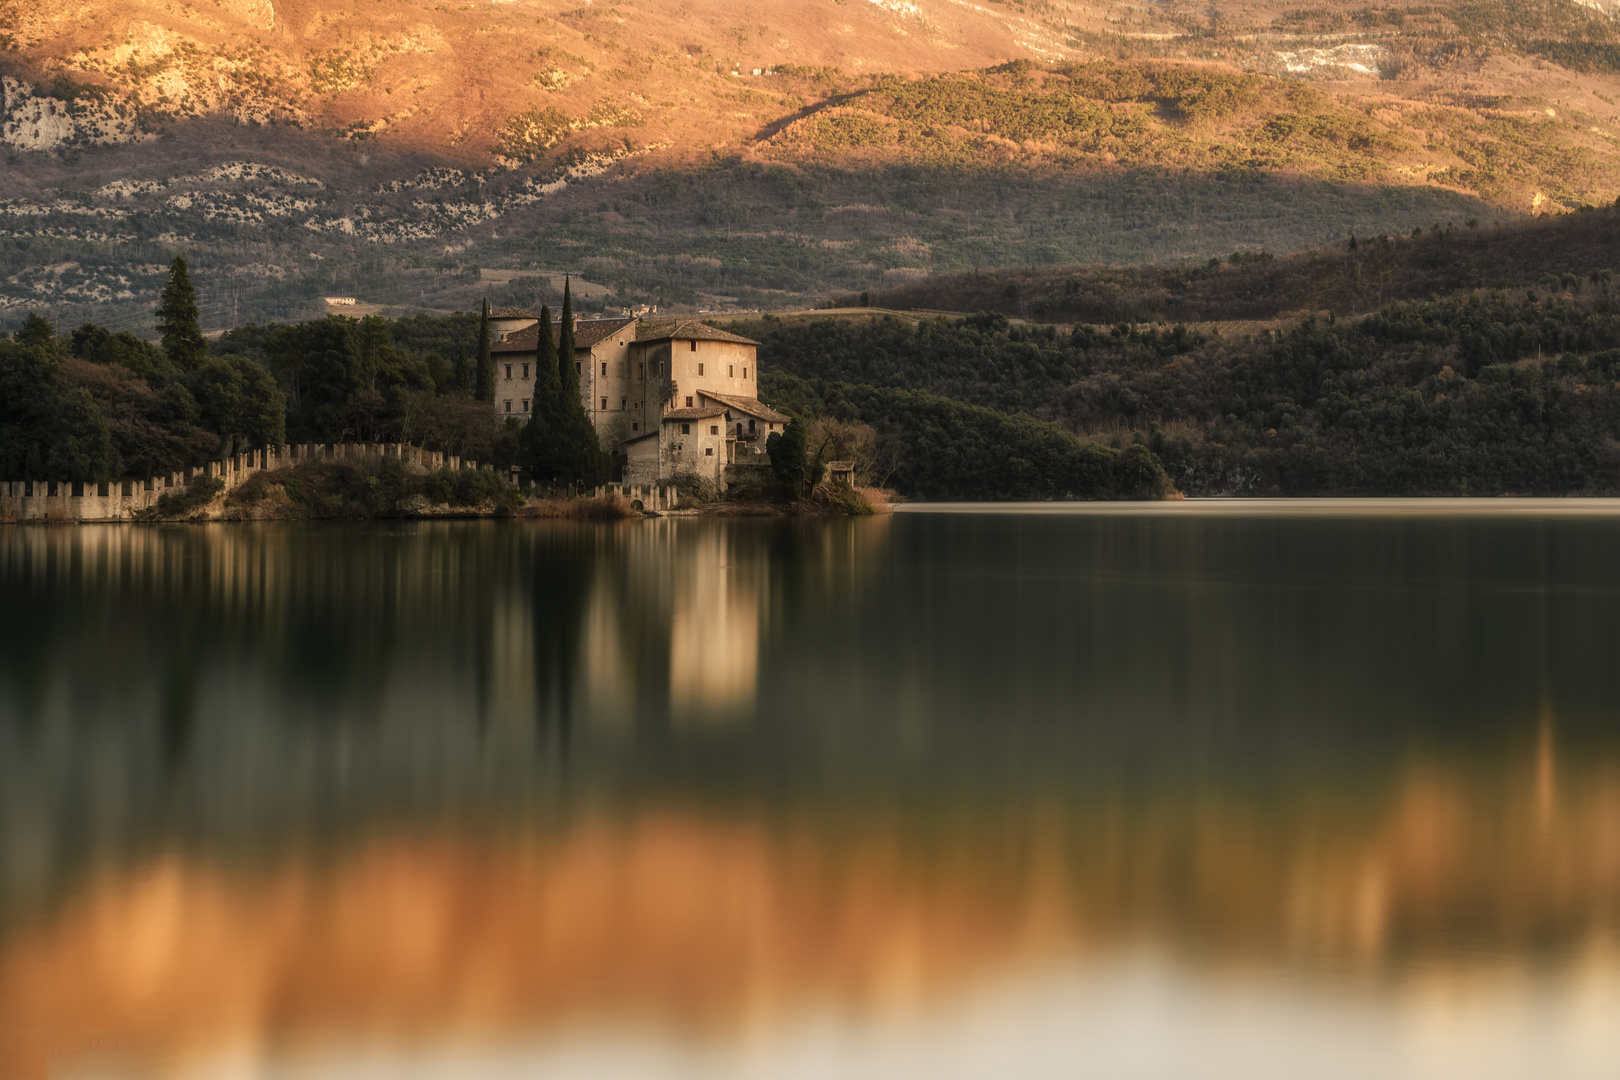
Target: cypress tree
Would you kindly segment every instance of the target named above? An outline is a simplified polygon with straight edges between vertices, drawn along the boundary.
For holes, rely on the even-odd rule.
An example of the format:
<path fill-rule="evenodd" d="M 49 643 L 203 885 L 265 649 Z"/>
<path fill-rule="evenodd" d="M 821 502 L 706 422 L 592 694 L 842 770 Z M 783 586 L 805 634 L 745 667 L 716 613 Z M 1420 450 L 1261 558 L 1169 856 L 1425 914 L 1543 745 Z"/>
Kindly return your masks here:
<path fill-rule="evenodd" d="M 772 433 L 767 440 L 766 447 L 771 467 L 774 474 L 789 498 L 799 498 L 804 492 L 809 469 L 807 429 L 802 419 L 794 416 L 782 433 Z"/>
<path fill-rule="evenodd" d="M 176 255 L 172 262 L 170 279 L 162 294 L 157 313 L 162 346 L 170 361 L 183 371 L 196 370 L 207 357 L 207 345 L 201 331 L 195 290 L 190 281 L 187 264 L 182 256 Z"/>
<path fill-rule="evenodd" d="M 520 444 L 526 468 L 532 480 L 539 484 L 552 485 L 565 481 L 563 460 L 558 443 L 563 415 L 560 406 L 562 402 L 556 344 L 551 334 L 551 314 L 548 306 L 542 306 L 540 313 L 536 371 L 530 420 L 520 435 Z"/>
<path fill-rule="evenodd" d="M 560 390 L 558 439 L 560 479 L 586 487 L 599 483 L 607 476 L 608 462 L 600 447 L 600 442 L 583 402 L 581 374 L 575 360 L 575 346 L 570 281 L 566 278 L 558 345 L 558 367 Z"/>
<path fill-rule="evenodd" d="M 574 399 L 581 400 L 581 382 L 580 373 L 575 361 L 575 343 L 572 312 L 570 279 L 566 278 L 557 347 L 560 385 L 565 396 L 571 394 Z"/>
<path fill-rule="evenodd" d="M 479 335 L 476 375 L 476 396 L 480 400 L 493 405 L 495 390 L 494 363 L 491 355 L 489 333 L 490 306 L 486 296 L 482 305 Z"/>

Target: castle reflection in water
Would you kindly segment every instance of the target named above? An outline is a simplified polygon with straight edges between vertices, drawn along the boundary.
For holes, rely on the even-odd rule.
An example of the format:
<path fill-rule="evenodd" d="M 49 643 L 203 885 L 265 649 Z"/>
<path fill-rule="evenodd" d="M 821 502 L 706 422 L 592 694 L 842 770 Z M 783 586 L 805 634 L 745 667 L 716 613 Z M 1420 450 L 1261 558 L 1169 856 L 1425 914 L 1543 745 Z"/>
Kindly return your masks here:
<path fill-rule="evenodd" d="M 920 1015 L 976 988 L 1149 950 L 1231 986 L 1268 972 L 1426 1009 L 1550 978 L 1593 1016 L 1620 1000 L 1620 749 L 1613 727 L 1620 592 L 1609 533 L 1595 523 L 1320 523 L 905 518 L 835 522 L 439 523 L 402 526 L 0 529 L 0 1075 L 43 1076 L 112 1058 L 177 1062 L 281 1055 L 307 1045 L 490 1043 L 592 1025 L 657 1024 L 721 1039 L 833 1005 L 864 1018 Z"/>

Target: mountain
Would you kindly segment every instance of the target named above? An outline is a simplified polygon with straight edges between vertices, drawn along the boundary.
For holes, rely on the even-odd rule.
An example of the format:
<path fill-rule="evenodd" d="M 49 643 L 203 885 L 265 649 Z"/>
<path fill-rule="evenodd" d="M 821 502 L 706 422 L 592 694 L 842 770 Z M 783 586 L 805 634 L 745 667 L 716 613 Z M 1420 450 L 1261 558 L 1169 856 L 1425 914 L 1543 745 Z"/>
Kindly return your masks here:
<path fill-rule="evenodd" d="M 681 0 L 318 3 L 305 0 L 21 1 L 0 11 L 0 284 L 0 320 L 39 308 L 64 323 L 91 317 L 119 328 L 146 329 L 163 268 L 177 250 L 192 260 L 208 326 L 315 314 L 325 293 L 356 297 L 355 311 L 467 308 L 487 293 L 497 304 L 529 305 L 554 295 L 564 272 L 582 276 L 589 304 L 651 303 L 707 310 L 816 305 L 835 292 L 884 291 L 954 270 L 1080 263 L 1198 263 L 1234 252 L 1287 252 L 1363 235 L 1571 211 L 1620 196 L 1620 29 L 1611 7 L 1556 0 L 1387 7 L 986 0 Z"/>

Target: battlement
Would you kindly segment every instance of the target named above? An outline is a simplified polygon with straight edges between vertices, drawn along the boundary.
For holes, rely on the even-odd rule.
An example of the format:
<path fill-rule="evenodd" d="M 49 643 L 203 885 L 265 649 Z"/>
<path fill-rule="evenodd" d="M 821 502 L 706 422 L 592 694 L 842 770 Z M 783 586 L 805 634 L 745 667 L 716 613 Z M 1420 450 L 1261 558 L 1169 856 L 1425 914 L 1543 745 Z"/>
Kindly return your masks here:
<path fill-rule="evenodd" d="M 477 470 L 478 462 L 401 443 L 363 443 L 305 444 L 260 448 L 170 474 L 102 483 L 84 483 L 50 480 L 0 481 L 0 521 L 79 522 L 114 522 L 135 520 L 138 514 L 154 506 L 164 494 L 180 490 L 199 477 L 221 479 L 227 492 L 241 485 L 257 473 L 295 467 L 310 461 L 392 458 L 400 461 L 408 471 Z"/>

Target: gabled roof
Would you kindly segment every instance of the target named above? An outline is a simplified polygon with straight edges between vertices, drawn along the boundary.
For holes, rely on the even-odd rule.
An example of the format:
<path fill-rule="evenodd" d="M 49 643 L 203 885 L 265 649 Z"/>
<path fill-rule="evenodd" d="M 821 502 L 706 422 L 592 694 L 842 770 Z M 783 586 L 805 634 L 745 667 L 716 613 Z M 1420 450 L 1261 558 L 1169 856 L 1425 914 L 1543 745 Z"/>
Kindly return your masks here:
<path fill-rule="evenodd" d="M 704 340 L 736 343 L 758 346 L 757 342 L 696 320 L 675 320 L 671 321 L 646 323 L 638 328 L 636 340 L 642 342 L 669 340 Z"/>
<path fill-rule="evenodd" d="M 577 320 L 575 328 L 575 345 L 577 350 L 590 348 L 635 322 L 634 318 L 622 317 L 618 318 Z M 491 345 L 491 353 L 533 353 L 538 351 L 540 328 L 538 322 L 532 326 L 508 334 Z M 554 344 L 560 344 L 560 322 L 554 321 L 551 330 Z"/>
<path fill-rule="evenodd" d="M 626 446 L 633 443 L 637 443 L 649 438 L 656 438 L 659 434 L 658 430 L 654 430 L 619 441 L 621 446 Z"/>
<path fill-rule="evenodd" d="M 697 394 L 717 401 L 729 408 L 772 423 L 788 423 L 791 418 L 761 403 L 756 399 L 733 395 L 728 395 L 698 388 Z"/>
<path fill-rule="evenodd" d="M 719 406 L 699 407 L 676 409 L 664 414 L 662 419 L 666 422 L 674 420 L 683 420 L 706 419 L 723 415 L 725 410 Z"/>

